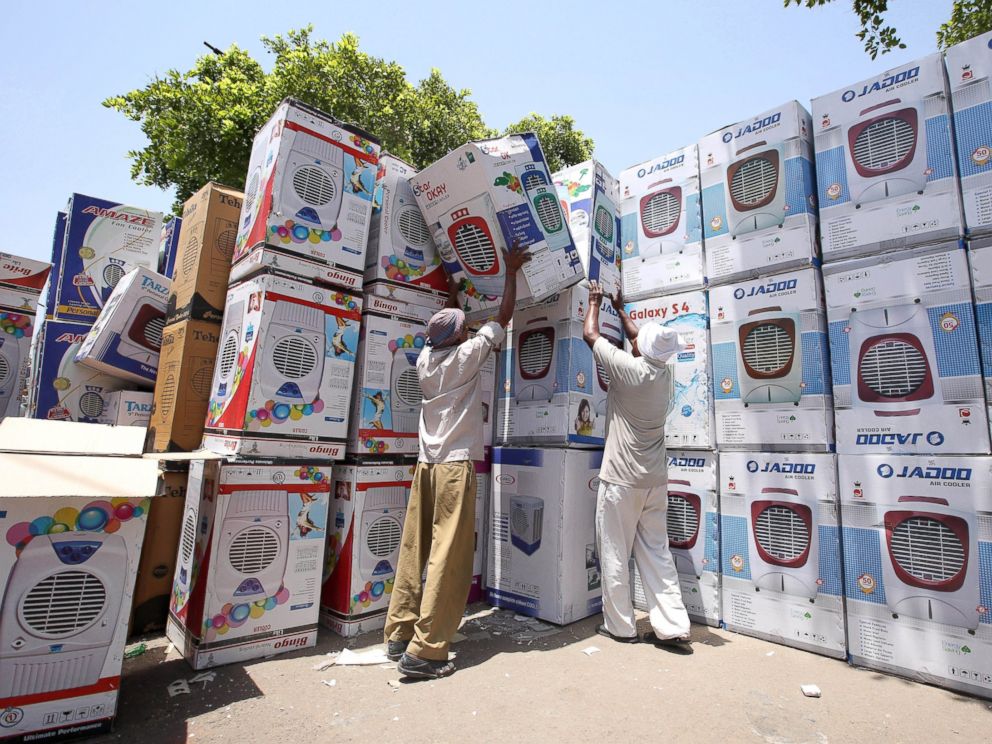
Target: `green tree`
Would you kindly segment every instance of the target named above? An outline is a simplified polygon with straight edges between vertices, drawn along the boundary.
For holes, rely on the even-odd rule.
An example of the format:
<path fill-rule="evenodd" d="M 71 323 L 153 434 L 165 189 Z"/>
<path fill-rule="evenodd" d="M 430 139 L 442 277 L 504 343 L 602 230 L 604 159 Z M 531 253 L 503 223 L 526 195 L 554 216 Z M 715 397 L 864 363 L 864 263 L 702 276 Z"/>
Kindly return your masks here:
<path fill-rule="evenodd" d="M 888 12 L 888 0 L 851 0 L 854 13 L 858 16 L 862 29 L 855 35 L 863 41 L 865 50 L 873 59 L 894 49 L 906 49 L 905 45 L 896 34 L 896 30 L 885 23 L 884 15 Z M 937 32 L 938 48 L 944 49 L 992 28 L 992 0 L 954 0 L 951 17 Z M 811 8 L 825 5 L 835 0 L 784 0 L 785 8 L 793 5 Z"/>
<path fill-rule="evenodd" d="M 574 119 L 569 116 L 554 115 L 549 119 L 532 112 L 516 123 L 506 128 L 504 134 L 519 133 L 533 131 L 538 135 L 549 169 L 553 173 L 566 167 L 585 161 L 592 157 L 594 143 L 592 138 L 588 137 L 580 130 L 576 129 Z"/>
<path fill-rule="evenodd" d="M 421 168 L 468 140 L 494 136 L 498 133 L 486 126 L 469 89 L 454 90 L 436 69 L 415 85 L 408 81 L 402 65 L 362 52 L 357 35 L 345 34 L 335 43 L 314 39 L 312 26 L 261 39 L 273 62 L 270 73 L 244 50 L 234 45 L 225 51 L 201 56 L 188 71 L 171 70 L 142 88 L 105 99 L 104 104 L 139 124 L 149 143 L 142 149 L 130 151 L 132 179 L 141 184 L 176 190 L 175 210 L 208 179 L 240 187 L 247 169 L 253 136 L 283 98 L 293 96 L 350 123 L 355 123 L 380 138 L 385 149 Z M 591 151 L 591 141 L 574 131 L 570 117 L 553 117 L 550 122 L 535 116 L 529 128 L 543 127 L 553 144 L 548 153 L 580 153 L 568 139 L 574 135 L 587 144 L 576 163 Z"/>

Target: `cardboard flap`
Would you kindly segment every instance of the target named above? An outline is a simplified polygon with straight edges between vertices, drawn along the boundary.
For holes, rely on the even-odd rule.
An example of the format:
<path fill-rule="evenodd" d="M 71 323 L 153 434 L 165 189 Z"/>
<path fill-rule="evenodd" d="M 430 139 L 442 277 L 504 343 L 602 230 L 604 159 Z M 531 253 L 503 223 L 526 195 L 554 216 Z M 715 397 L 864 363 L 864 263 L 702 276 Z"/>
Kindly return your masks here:
<path fill-rule="evenodd" d="M 126 457 L 139 457 L 144 450 L 145 429 L 141 427 L 120 427 L 107 425 L 9 417 L 0 422 L 0 452 L 70 455 L 96 455 Z"/>
<path fill-rule="evenodd" d="M 67 496 L 117 498 L 149 498 L 156 495 L 158 472 L 157 463 L 139 458 L 73 456 L 18 453 L 0 453 L 0 498 L 23 497 L 62 497 Z M 84 424 L 91 429 L 97 425 Z"/>

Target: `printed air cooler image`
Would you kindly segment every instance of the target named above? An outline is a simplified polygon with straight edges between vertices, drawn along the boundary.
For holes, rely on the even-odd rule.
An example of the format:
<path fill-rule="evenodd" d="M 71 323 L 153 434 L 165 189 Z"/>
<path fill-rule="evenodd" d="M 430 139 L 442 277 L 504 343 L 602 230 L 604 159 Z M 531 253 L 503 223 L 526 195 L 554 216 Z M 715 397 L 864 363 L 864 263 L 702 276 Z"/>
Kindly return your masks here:
<path fill-rule="evenodd" d="M 421 349 L 398 348 L 393 352 L 390 379 L 392 428 L 393 432 L 418 432 L 420 412 L 423 395 L 420 385 L 416 364 Z"/>
<path fill-rule="evenodd" d="M 331 230 L 337 226 L 344 195 L 343 149 L 306 131 L 297 130 L 285 164 L 280 191 L 282 206 L 286 215 L 312 228 Z"/>
<path fill-rule="evenodd" d="M 238 227 L 238 223 L 221 217 L 215 217 L 212 230 L 202 230 L 203 234 L 217 236 L 214 245 L 209 250 L 210 274 L 214 276 L 225 276 L 229 273 L 236 245 Z M 191 277 L 197 270 L 201 255 L 200 232 L 192 232 L 186 243 L 181 269 L 183 277 Z"/>
<path fill-rule="evenodd" d="M 225 313 L 225 324 L 228 330 L 221 340 L 214 370 L 215 381 L 212 388 L 222 397 L 229 395 L 236 374 L 238 370 L 238 361 L 242 345 L 242 327 L 244 316 L 244 301 L 229 303 Z"/>
<path fill-rule="evenodd" d="M 571 239 L 567 226 L 567 220 L 564 214 L 555 187 L 541 163 L 529 163 L 517 168 L 517 172 L 535 222 L 540 226 L 550 249 L 559 250 L 566 248 L 571 244 Z"/>
<path fill-rule="evenodd" d="M 700 490 L 693 488 L 689 480 L 672 479 L 668 482 L 667 505 L 667 528 L 671 552 L 679 573 L 694 576 L 698 578 L 702 577 L 706 545 L 703 520 L 704 497 Z"/>
<path fill-rule="evenodd" d="M 510 498 L 510 528 L 512 545 L 528 555 L 532 555 L 540 548 L 543 525 L 544 501 L 540 497 L 525 495 L 515 495 Z"/>
<path fill-rule="evenodd" d="M 221 527 L 218 555 L 220 562 L 216 570 L 214 581 L 214 592 L 218 597 L 254 601 L 274 596 L 281 588 L 287 565 L 289 532 L 288 492 L 277 490 L 242 490 L 227 499 L 227 508 Z M 187 543 L 184 535 L 182 544 L 184 549 Z"/>
<path fill-rule="evenodd" d="M 554 324 L 545 316 L 530 318 L 516 332 L 516 363 L 514 367 L 516 400 L 517 404 L 550 402 L 556 392 L 556 332 Z"/>
<path fill-rule="evenodd" d="M 0 421 L 6 414 L 13 413 L 11 401 L 20 395 L 20 388 L 23 381 L 20 374 L 21 364 L 22 344 L 12 334 L 0 333 Z"/>
<path fill-rule="evenodd" d="M 290 404 L 311 404 L 317 399 L 324 370 L 326 334 L 325 327 L 325 314 L 321 309 L 302 304 L 287 302 L 278 302 L 266 332 L 264 361 L 261 370 L 261 391 L 270 400 Z M 228 349 L 225 338 L 224 354 Z"/>
<path fill-rule="evenodd" d="M 109 649 L 116 631 L 128 573 L 128 558 L 125 540 L 117 535 L 93 532 L 69 532 L 37 536 L 23 549 L 10 574 L 3 599 L 0 632 L 0 697 L 37 695 L 95 684 L 99 681 Z"/>
<path fill-rule="evenodd" d="M 140 364 L 155 366 L 161 349 L 162 335 L 165 325 L 166 317 L 161 307 L 154 303 L 140 300 L 134 307 L 129 318 L 120 334 L 107 334 L 104 342 L 94 350 L 93 355 L 102 359 L 108 351 L 115 350 L 117 354 Z M 113 309 L 109 306 L 104 310 L 108 312 Z M 110 349 L 113 345 L 117 349 Z"/>
<path fill-rule="evenodd" d="M 801 396 L 803 380 L 799 332 L 800 318 L 798 313 L 783 312 L 782 308 L 775 306 L 750 311 L 745 319 L 738 322 L 738 365 L 742 400 L 745 407 L 755 404 L 770 403 L 793 403 L 798 406 Z"/>
<path fill-rule="evenodd" d="M 783 149 L 779 146 L 769 146 L 767 142 L 762 140 L 746 146 L 738 151 L 738 159 L 728 166 L 726 175 L 729 198 L 729 226 L 732 237 L 774 226 L 782 227 L 787 213 L 783 172 L 784 162 Z"/>
<path fill-rule="evenodd" d="M 400 178 L 395 180 L 391 192 L 392 206 L 391 211 L 392 219 L 391 238 L 395 257 L 415 269 L 421 270 L 433 264 L 437 254 L 433 239 L 420 210 L 416 203 L 412 188 L 406 180 Z"/>
<path fill-rule="evenodd" d="M 499 296 L 503 292 L 505 271 L 502 261 L 502 239 L 491 198 L 484 194 L 451 210 L 442 221 L 442 226 L 453 249 L 467 276 L 478 291 L 484 295 Z"/>
<path fill-rule="evenodd" d="M 359 561 L 359 573 L 364 581 L 371 582 L 392 580 L 397 568 L 406 509 L 406 499 L 407 489 L 403 486 L 391 486 L 389 487 L 369 487 L 365 493 L 365 507 L 361 515 L 360 533 L 362 542 Z"/>
<path fill-rule="evenodd" d="M 944 402 L 933 382 L 936 366 L 936 356 L 931 329 L 926 307 L 920 304 L 906 304 L 892 307 L 854 312 L 850 319 L 851 378 L 856 381 L 852 388 L 853 405 L 869 409 L 878 417 L 909 416 L 920 414 L 922 405 Z"/>
<path fill-rule="evenodd" d="M 848 187 L 856 209 L 869 202 L 910 193 L 924 194 L 928 172 L 925 117 L 920 104 L 906 104 L 897 96 L 870 106 L 860 111 L 859 118 L 844 127 L 847 157 L 846 164 Z"/>
<path fill-rule="evenodd" d="M 805 597 L 814 602 L 818 591 L 819 555 L 815 518 L 816 503 L 805 503 L 797 490 L 788 488 L 766 487 L 757 492 L 748 492 L 747 499 L 749 548 L 751 552 L 751 573 L 755 591 L 766 590 Z"/>
<path fill-rule="evenodd" d="M 593 233 L 595 240 L 596 249 L 602 262 L 611 266 L 615 261 L 616 245 L 617 240 L 616 233 L 616 207 L 605 193 L 597 190 L 593 208 Z"/>
<path fill-rule="evenodd" d="M 638 208 L 638 224 L 639 230 L 638 251 L 642 260 L 668 253 L 677 253 L 683 249 L 684 242 L 680 235 L 687 230 L 683 226 L 683 191 L 680 185 L 665 186 L 673 179 L 665 179 L 651 185 L 647 194 L 640 198 Z"/>

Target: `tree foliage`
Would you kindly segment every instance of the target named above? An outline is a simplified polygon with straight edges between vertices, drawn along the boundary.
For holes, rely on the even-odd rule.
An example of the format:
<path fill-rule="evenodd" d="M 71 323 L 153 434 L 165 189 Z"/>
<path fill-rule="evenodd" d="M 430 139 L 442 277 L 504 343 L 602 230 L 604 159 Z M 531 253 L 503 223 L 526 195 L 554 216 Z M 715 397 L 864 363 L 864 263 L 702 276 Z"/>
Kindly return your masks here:
<path fill-rule="evenodd" d="M 957 0 L 953 5 L 950 19 L 939 28 L 937 32 L 938 48 L 945 49 L 992 29 L 992 0 Z"/>
<path fill-rule="evenodd" d="M 400 64 L 364 53 L 355 34 L 345 34 L 335 43 L 314 39 L 312 26 L 261 39 L 273 62 L 270 72 L 236 44 L 225 51 L 201 56 L 188 71 L 171 70 L 142 88 L 106 99 L 102 104 L 139 123 L 149 143 L 142 149 L 129 151 L 132 177 L 138 183 L 176 189 L 176 209 L 208 179 L 237 186 L 245 179 L 253 136 L 283 98 L 293 96 L 350 123 L 355 123 L 381 139 L 384 148 L 421 169 L 466 141 L 497 135 L 497 131 L 487 127 L 468 89 L 455 90 L 436 69 L 414 86 Z M 554 169 L 586 159 L 591 153 L 593 141 L 574 128 L 572 118 L 553 116 L 550 121 L 532 113 L 521 122 L 539 131 Z"/>
<path fill-rule="evenodd" d="M 549 168 L 552 173 L 590 158 L 593 151 L 593 140 L 585 135 L 582 131 L 576 129 L 574 119 L 569 116 L 553 115 L 550 120 L 532 112 L 516 123 L 506 128 L 504 134 L 522 133 L 532 131 L 538 135 Z"/>

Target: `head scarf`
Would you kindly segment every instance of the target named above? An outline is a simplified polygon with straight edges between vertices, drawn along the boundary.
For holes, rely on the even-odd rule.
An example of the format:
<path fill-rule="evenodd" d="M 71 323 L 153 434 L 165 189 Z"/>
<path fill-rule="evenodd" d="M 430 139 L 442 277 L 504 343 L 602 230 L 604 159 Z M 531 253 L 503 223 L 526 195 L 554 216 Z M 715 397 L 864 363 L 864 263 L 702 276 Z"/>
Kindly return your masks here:
<path fill-rule="evenodd" d="M 637 337 L 637 345 L 642 356 L 649 360 L 659 364 L 664 364 L 674 354 L 685 347 L 685 340 L 675 331 L 654 322 L 649 322 L 640 328 Z"/>
<path fill-rule="evenodd" d="M 462 310 L 455 308 L 446 308 L 433 315 L 427 324 L 427 333 L 433 348 L 443 348 L 456 344 L 461 337 L 465 322 L 465 315 Z"/>

